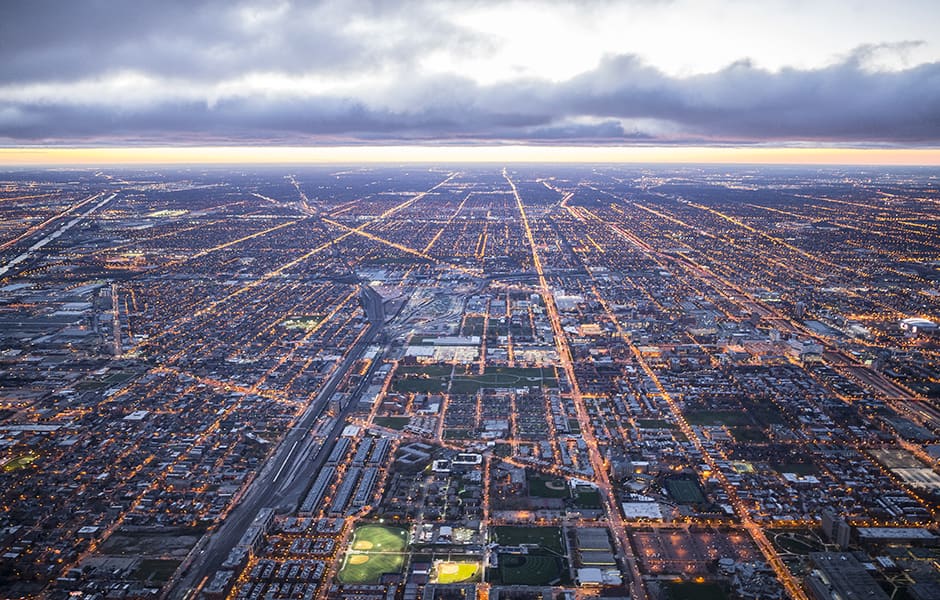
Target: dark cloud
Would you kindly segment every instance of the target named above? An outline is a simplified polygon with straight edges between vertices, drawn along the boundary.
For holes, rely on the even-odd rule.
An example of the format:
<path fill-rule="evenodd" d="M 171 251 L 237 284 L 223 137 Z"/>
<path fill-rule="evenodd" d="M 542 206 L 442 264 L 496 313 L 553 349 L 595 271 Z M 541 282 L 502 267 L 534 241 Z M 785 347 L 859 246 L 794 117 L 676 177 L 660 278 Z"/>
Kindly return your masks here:
<path fill-rule="evenodd" d="M 413 100 L 390 106 L 353 97 L 319 96 L 306 98 L 248 97 L 223 98 L 211 105 L 205 102 L 160 102 L 132 108 L 116 108 L 110 104 L 50 102 L 0 104 L 0 136 L 17 142 L 82 141 L 89 139 L 140 139 L 158 142 L 211 136 L 235 141 L 256 142 L 272 138 L 307 143 L 342 140 L 487 139 L 527 140 L 532 139 L 631 141 L 639 140 L 760 141 L 819 141 L 925 143 L 940 143 L 940 63 L 926 64 L 900 71 L 871 72 L 852 60 L 818 70 L 787 69 L 774 73 L 740 62 L 716 73 L 685 78 L 669 77 L 631 57 L 612 57 L 594 70 L 562 83 L 524 81 L 514 85 L 480 86 L 468 80 L 452 77 L 402 81 L 388 96 Z"/>
<path fill-rule="evenodd" d="M 657 119 L 674 125 L 686 135 L 703 138 L 736 138 L 744 140 L 786 140 L 940 142 L 940 63 L 930 63 L 899 71 L 869 71 L 854 56 L 836 65 L 814 70 L 786 69 L 773 73 L 755 67 L 746 61 L 738 62 L 719 72 L 685 78 L 671 78 L 639 63 L 635 57 L 616 57 L 608 60 L 597 69 L 562 85 L 558 91 L 559 105 L 574 114 L 610 117 Z"/>
<path fill-rule="evenodd" d="M 457 27 L 443 16 L 450 7 L 418 2 L 248 2 L 164 0 L 160 2 L 8 0 L 0 4 L 0 140 L 9 143 L 187 143 L 197 141 L 304 143 L 501 140 L 526 142 L 615 143 L 733 143 L 801 141 L 918 144 L 940 144 L 940 62 L 892 70 L 880 68 L 883 56 L 902 57 L 920 42 L 864 45 L 825 68 L 768 71 L 743 59 L 716 72 L 685 77 L 670 76 L 632 55 L 609 56 L 593 69 L 562 82 L 525 79 L 484 86 L 461 74 L 426 75 L 416 66 L 427 52 L 442 48 L 484 53 L 489 40 Z M 366 79 L 347 91 L 239 88 L 238 79 L 255 74 L 269 74 L 286 80 L 351 73 Z M 103 83 L 121 73 L 134 73 L 157 82 L 157 90 L 122 98 Z M 369 84 L 372 73 L 387 76 Z M 85 86 L 82 94 L 72 92 L 74 85 Z"/>
<path fill-rule="evenodd" d="M 215 80 L 246 73 L 274 71 L 295 74 L 330 73 L 362 68 L 378 69 L 388 65 L 406 66 L 427 50 L 444 47 L 470 48 L 487 42 L 451 25 L 417 3 L 388 2 L 377 0 L 358 2 L 277 2 L 161 0 L 157 2 L 127 2 L 123 0 L 5 0 L 0 6 L 0 84 L 53 81 L 66 82 L 122 71 L 139 71 L 155 75 Z M 367 32 L 355 28 L 363 22 L 383 24 L 382 30 Z"/>

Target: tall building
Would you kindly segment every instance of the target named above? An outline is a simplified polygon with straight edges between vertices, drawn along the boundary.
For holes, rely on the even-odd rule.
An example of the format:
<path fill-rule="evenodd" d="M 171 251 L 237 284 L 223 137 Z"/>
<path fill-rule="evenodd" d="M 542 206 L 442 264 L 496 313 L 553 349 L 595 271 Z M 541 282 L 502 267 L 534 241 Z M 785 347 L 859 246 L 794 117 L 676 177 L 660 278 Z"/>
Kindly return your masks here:
<path fill-rule="evenodd" d="M 852 528 L 846 521 L 831 509 L 826 509 L 821 514 L 821 520 L 822 530 L 827 540 L 835 544 L 841 549 L 846 549 L 849 544 Z"/>
<path fill-rule="evenodd" d="M 798 318 L 803 318 L 805 311 L 805 302 L 799 301 L 795 304 L 794 311 L 794 315 Z"/>

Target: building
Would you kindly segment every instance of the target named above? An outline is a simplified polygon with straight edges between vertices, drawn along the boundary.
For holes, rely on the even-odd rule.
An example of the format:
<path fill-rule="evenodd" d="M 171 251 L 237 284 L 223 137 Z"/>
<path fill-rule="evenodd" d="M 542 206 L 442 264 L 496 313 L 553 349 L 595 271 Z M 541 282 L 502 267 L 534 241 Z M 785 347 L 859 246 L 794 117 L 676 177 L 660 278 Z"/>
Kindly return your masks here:
<path fill-rule="evenodd" d="M 938 325 L 934 322 L 930 320 L 921 318 L 908 318 L 900 321 L 899 323 L 901 330 L 906 332 L 912 335 L 937 333 L 938 329 Z"/>
<path fill-rule="evenodd" d="M 663 516 L 661 508 L 659 504 L 655 502 L 624 502 L 620 504 L 624 514 L 625 521 L 654 521 L 656 522 L 663 521 Z"/>
<path fill-rule="evenodd" d="M 903 543 L 927 546 L 935 546 L 940 538 L 927 529 L 921 528 L 864 527 L 860 527 L 856 529 L 859 542 L 872 545 L 885 544 L 898 544 Z"/>
<path fill-rule="evenodd" d="M 590 567 L 588 568 L 579 568 L 576 572 L 576 579 L 577 585 L 584 587 L 609 586 L 618 586 L 623 584 L 621 573 L 615 569 L 605 569 Z"/>
<path fill-rule="evenodd" d="M 849 544 L 852 528 L 845 520 L 829 508 L 821 513 L 822 529 L 824 534 L 829 541 L 835 544 L 841 549 L 846 549 Z"/>
<path fill-rule="evenodd" d="M 813 569 L 805 580 L 807 591 L 814 600 L 890 600 L 888 596 L 871 576 L 859 560 L 851 553 L 814 552 L 809 554 Z"/>

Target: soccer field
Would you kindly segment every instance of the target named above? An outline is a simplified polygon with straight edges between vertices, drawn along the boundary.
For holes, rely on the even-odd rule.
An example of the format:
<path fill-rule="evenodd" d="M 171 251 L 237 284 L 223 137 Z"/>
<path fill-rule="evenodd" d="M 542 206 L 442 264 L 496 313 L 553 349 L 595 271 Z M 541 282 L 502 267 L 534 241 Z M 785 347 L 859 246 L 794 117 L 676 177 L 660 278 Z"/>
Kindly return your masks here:
<path fill-rule="evenodd" d="M 675 479 L 668 479 L 665 483 L 667 489 L 670 495 L 680 504 L 696 504 L 704 502 L 705 498 L 696 482 L 689 479 L 673 478 Z"/>

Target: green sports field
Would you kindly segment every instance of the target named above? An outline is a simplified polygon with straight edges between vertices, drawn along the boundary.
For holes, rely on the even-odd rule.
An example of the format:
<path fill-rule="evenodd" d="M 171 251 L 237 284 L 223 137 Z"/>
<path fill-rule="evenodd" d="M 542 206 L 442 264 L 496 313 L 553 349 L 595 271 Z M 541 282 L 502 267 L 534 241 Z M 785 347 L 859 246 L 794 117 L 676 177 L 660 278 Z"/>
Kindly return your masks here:
<path fill-rule="evenodd" d="M 548 476 L 532 471 L 527 471 L 526 476 L 528 487 L 528 492 L 530 496 L 544 498 L 569 498 L 571 495 L 567 481 L 563 478 Z"/>
<path fill-rule="evenodd" d="M 25 468 L 27 467 L 37 460 L 38 456 L 29 454 L 12 459 L 3 464 L 2 468 L 4 472 L 10 472 Z"/>
<path fill-rule="evenodd" d="M 548 585 L 557 582 L 561 579 L 564 561 L 558 557 L 543 555 L 518 555 L 500 554 L 499 559 L 499 577 L 502 584 L 507 585 Z"/>
<path fill-rule="evenodd" d="M 348 584 L 368 584 L 377 583 L 383 574 L 400 572 L 406 555 L 405 550 L 408 543 L 408 535 L 406 529 L 371 524 L 357 527 L 353 534 L 352 540 L 338 575 L 340 582 Z"/>
<path fill-rule="evenodd" d="M 562 539 L 562 528 L 549 526 L 542 527 L 520 526 L 496 526 L 491 529 L 494 539 L 498 544 L 510 546 L 525 544 L 537 544 L 542 549 L 560 556 L 565 554 Z"/>
<path fill-rule="evenodd" d="M 670 495 L 680 504 L 698 504 L 703 503 L 705 499 L 697 483 L 691 479 L 683 478 L 673 478 L 666 480 L 665 485 Z"/>
<path fill-rule="evenodd" d="M 431 579 L 432 583 L 447 584 L 470 582 L 478 580 L 481 569 L 481 563 L 473 561 L 435 561 L 434 568 Z"/>

